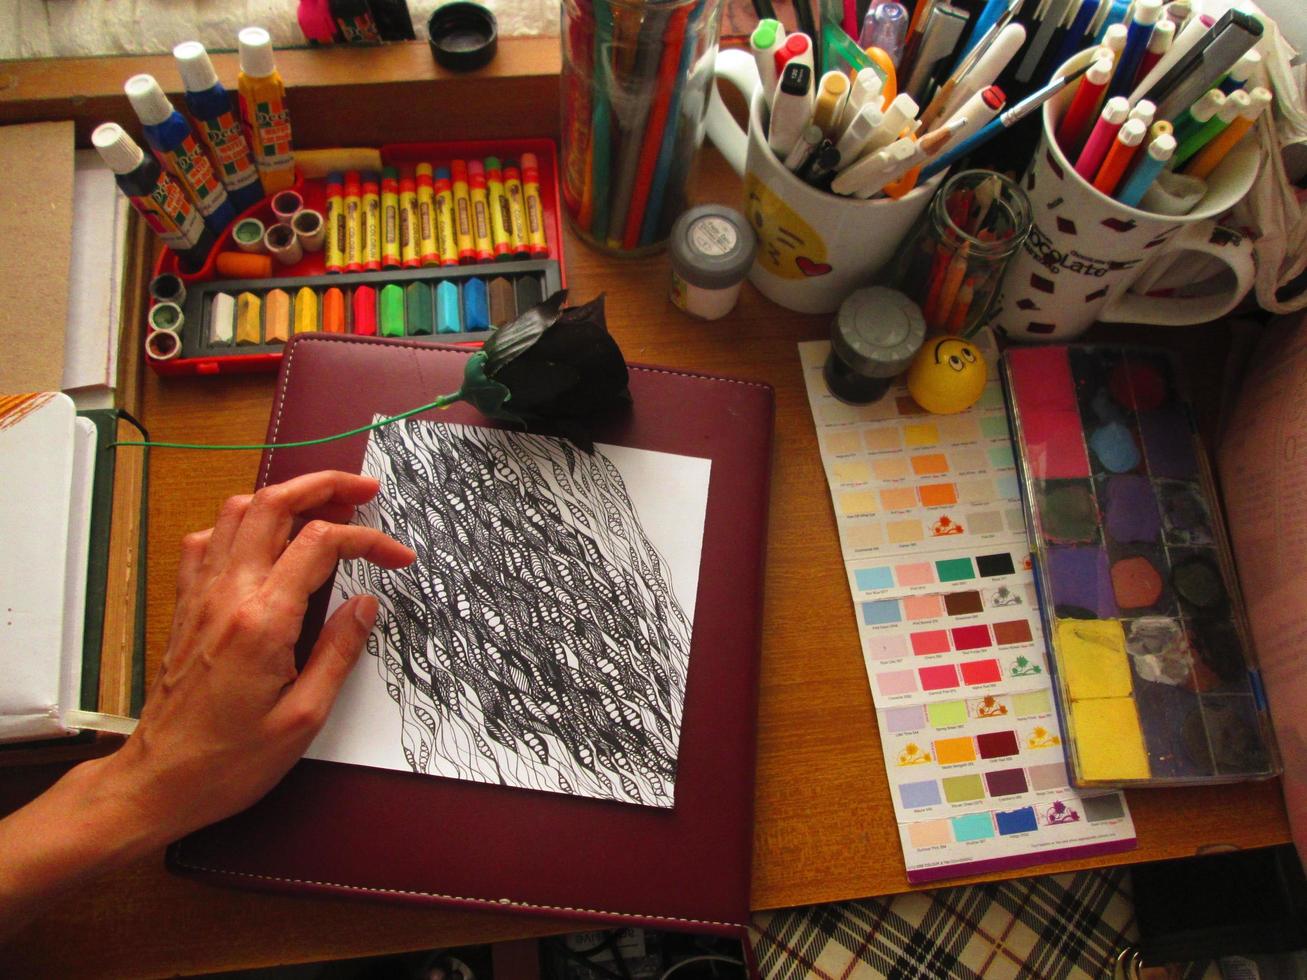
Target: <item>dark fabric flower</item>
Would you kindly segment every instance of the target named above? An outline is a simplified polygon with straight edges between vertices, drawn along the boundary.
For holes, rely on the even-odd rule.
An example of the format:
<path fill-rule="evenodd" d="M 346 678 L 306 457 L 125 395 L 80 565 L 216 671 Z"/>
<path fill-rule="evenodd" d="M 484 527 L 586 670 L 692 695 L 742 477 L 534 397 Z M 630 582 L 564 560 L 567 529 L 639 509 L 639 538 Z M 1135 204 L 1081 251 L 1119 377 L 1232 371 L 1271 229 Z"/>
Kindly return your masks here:
<path fill-rule="evenodd" d="M 528 424 L 545 424 L 573 440 L 588 451 L 593 448 L 586 424 L 599 414 L 630 401 L 627 367 L 622 352 L 606 328 L 603 294 L 583 306 L 561 309 L 567 291 L 559 291 L 509 324 L 499 328 L 467 365 L 461 396 L 490 417 Z"/>

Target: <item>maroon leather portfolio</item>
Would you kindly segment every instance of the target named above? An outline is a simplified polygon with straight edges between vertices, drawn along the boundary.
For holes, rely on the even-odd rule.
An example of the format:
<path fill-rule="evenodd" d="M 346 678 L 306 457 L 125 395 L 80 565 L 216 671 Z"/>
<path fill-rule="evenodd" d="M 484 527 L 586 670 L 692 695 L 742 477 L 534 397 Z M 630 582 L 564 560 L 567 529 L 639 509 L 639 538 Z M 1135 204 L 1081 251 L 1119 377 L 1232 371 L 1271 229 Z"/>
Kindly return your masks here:
<path fill-rule="evenodd" d="M 633 405 L 595 425 L 594 441 L 711 459 L 705 524 L 672 808 L 662 808 L 306 759 L 252 809 L 181 840 L 168 853 L 169 866 L 177 872 L 246 887 L 430 902 L 704 932 L 737 933 L 748 919 L 751 858 L 756 699 L 774 399 L 770 385 L 634 364 L 629 374 Z M 460 387 L 468 350 L 414 342 L 312 334 L 294 337 L 285 354 L 266 441 L 285 443 L 344 431 L 414 407 Z M 324 468 L 360 471 L 367 435 L 311 447 L 268 450 L 261 465 L 260 486 Z M 420 418 L 472 425 L 498 425 L 460 402 Z M 312 606 L 300 646 L 307 651 L 325 612 L 329 588 L 322 589 Z"/>

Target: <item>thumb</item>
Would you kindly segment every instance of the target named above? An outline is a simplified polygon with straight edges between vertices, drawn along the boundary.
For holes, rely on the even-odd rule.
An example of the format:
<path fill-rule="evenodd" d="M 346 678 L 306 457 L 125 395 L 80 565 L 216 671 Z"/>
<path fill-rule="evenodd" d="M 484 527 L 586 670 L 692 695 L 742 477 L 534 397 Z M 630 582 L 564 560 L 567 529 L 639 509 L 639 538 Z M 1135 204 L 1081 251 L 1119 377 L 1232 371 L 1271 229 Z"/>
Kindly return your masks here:
<path fill-rule="evenodd" d="M 302 709 L 307 717 L 324 719 L 360 654 L 365 641 L 376 620 L 378 605 L 376 597 L 364 594 L 355 596 L 339 608 L 324 625 L 305 665 L 283 703 L 296 714 Z"/>

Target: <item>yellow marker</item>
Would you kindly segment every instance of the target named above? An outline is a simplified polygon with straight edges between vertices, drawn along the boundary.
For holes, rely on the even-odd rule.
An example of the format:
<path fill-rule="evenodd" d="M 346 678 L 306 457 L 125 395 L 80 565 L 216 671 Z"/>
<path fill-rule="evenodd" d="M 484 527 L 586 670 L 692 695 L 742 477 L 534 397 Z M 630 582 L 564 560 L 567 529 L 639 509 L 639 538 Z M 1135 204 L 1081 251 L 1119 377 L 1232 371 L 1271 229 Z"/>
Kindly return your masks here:
<path fill-rule="evenodd" d="M 459 264 L 459 248 L 455 228 L 455 217 L 454 198 L 448 169 L 440 168 L 434 172 L 433 188 L 435 207 L 435 224 L 438 250 L 441 266 L 453 266 Z"/>
<path fill-rule="evenodd" d="M 318 300 L 317 293 L 311 287 L 305 286 L 296 293 L 294 308 L 294 334 L 317 331 L 318 327 Z"/>
<path fill-rule="evenodd" d="M 262 343 L 261 324 L 261 302 L 258 296 L 249 292 L 243 292 L 237 296 L 236 339 L 237 345 L 256 345 Z"/>
<path fill-rule="evenodd" d="M 265 194 L 269 195 L 291 188 L 295 177 L 295 159 L 292 147 L 290 116 L 285 99 L 284 85 L 275 65 L 270 37 L 265 29 L 249 26 L 238 33 L 240 73 L 238 79 L 238 92 L 241 114 L 250 134 L 250 142 Z"/>
<path fill-rule="evenodd" d="M 432 169 L 430 163 L 423 163 L 416 166 L 418 213 L 418 232 L 419 254 L 422 265 L 437 265 L 441 259 L 436 229 L 435 198 L 432 177 Z"/>
<path fill-rule="evenodd" d="M 325 267 L 328 272 L 342 272 L 345 265 L 346 231 L 345 204 L 343 196 L 343 182 L 340 174 L 333 174 L 327 180 L 327 233 Z"/>
<path fill-rule="evenodd" d="M 374 271 L 381 270 L 381 242 L 380 197 L 377 176 L 374 172 L 367 172 L 362 175 L 361 209 L 363 218 L 363 264 L 365 269 Z"/>
<path fill-rule="evenodd" d="M 266 343 L 284 343 L 288 341 L 290 329 L 290 297 L 283 289 L 273 289 L 266 294 L 263 301 L 265 321 L 264 337 Z"/>
<path fill-rule="evenodd" d="M 510 220 L 510 234 L 514 254 L 520 256 L 529 255 L 528 246 L 525 199 L 520 174 L 517 168 L 510 164 L 505 164 L 503 171 L 505 192 L 508 200 Z"/>
<path fill-rule="evenodd" d="M 486 186 L 485 169 L 480 161 L 474 160 L 467 163 L 468 183 L 472 207 L 472 228 L 476 262 L 489 262 L 494 260 L 494 250 L 490 224 L 489 201 Z"/>
<path fill-rule="evenodd" d="M 548 256 L 549 252 L 544 225 L 544 213 L 540 191 L 538 162 L 534 154 L 524 153 L 521 158 L 522 171 L 526 209 L 528 244 L 530 254 L 534 256 Z"/>
<path fill-rule="evenodd" d="M 493 247 L 496 260 L 508 260 L 512 258 L 513 246 L 511 234 L 511 216 L 509 210 L 509 205 L 498 158 L 488 157 L 485 161 L 486 177 L 488 192 Z"/>
<path fill-rule="evenodd" d="M 392 167 L 385 167 L 382 172 L 381 193 L 381 260 L 384 268 L 400 268 L 402 261 L 400 242 L 400 222 L 398 172 Z"/>
<path fill-rule="evenodd" d="M 465 264 L 477 261 L 472 226 L 472 205 L 468 181 L 467 164 L 461 160 L 453 160 L 451 164 L 454 223 L 458 262 Z"/>
<path fill-rule="evenodd" d="M 363 220 L 359 173 L 352 171 L 346 174 L 344 185 L 345 193 L 344 201 L 345 223 L 345 270 L 349 272 L 363 271 Z"/>
<path fill-rule="evenodd" d="M 411 171 L 406 171 L 400 181 L 400 240 L 403 265 L 408 268 L 420 266 L 421 262 L 418 224 L 419 220 L 415 183 Z"/>
<path fill-rule="evenodd" d="M 820 128 L 827 138 L 836 138 L 838 126 L 851 86 L 848 78 L 842 71 L 828 71 L 822 76 L 813 111 L 812 123 Z"/>

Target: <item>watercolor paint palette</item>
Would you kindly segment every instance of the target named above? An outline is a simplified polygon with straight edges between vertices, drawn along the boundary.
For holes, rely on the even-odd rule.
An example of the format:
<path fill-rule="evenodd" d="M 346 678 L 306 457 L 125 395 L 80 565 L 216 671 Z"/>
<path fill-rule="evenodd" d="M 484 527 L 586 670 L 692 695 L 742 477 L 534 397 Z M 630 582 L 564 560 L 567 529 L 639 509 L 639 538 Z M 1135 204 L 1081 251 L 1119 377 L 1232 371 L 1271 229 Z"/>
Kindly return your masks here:
<path fill-rule="evenodd" d="M 1023 481 L 1061 715 L 1067 735 L 1067 758 L 1077 786 L 1107 786 L 1225 782 L 1274 775 L 1277 758 L 1209 471 L 1172 363 L 1164 353 L 1094 346 L 1012 349 L 1004 357 L 1004 373 L 1023 469 Z"/>

